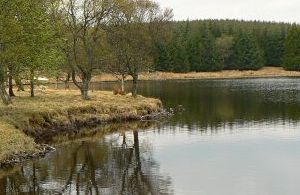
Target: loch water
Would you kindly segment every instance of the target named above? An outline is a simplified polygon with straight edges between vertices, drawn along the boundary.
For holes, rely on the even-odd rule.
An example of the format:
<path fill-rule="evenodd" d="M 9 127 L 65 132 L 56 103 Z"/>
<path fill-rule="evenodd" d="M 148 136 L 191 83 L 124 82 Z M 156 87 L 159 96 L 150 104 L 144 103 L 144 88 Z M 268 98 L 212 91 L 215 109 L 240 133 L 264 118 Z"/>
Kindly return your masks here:
<path fill-rule="evenodd" d="M 258 78 L 252 79 L 183 80 L 173 81 L 144 81 L 139 84 L 140 94 L 161 99 L 166 107 L 173 108 L 179 105 L 183 106 L 186 110 L 177 113 L 169 119 L 161 121 L 116 124 L 94 128 L 90 135 L 71 139 L 57 137 L 55 145 L 58 150 L 42 159 L 27 162 L 23 165 L 17 166 L 11 169 L 0 171 L 0 194 L 118 194 L 127 195 L 136 194 L 140 195 L 157 194 L 202 195 L 296 195 L 300 194 L 300 78 Z M 116 83 L 99 83 L 93 85 L 94 90 L 111 90 Z"/>

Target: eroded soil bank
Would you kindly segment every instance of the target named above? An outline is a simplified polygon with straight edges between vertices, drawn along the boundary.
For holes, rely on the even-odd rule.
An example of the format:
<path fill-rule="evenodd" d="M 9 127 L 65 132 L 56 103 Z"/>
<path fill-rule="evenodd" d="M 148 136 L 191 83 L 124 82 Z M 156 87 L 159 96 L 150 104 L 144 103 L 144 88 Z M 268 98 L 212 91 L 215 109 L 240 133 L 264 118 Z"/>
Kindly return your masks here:
<path fill-rule="evenodd" d="M 13 105 L 8 106 L 0 105 L 0 169 L 17 164 L 25 160 L 43 156 L 47 153 L 56 149 L 44 144 L 50 142 L 52 138 L 61 134 L 71 133 L 76 134 L 83 127 L 92 127 L 97 125 L 120 122 L 147 120 L 160 115 L 165 115 L 161 101 L 153 98 L 147 98 L 140 96 L 136 98 L 129 96 L 116 96 L 109 92 L 98 91 L 91 93 L 91 99 L 88 101 L 83 101 L 78 91 L 67 90 L 69 91 L 47 90 L 38 94 L 38 97 L 32 98 L 28 97 L 21 93 L 13 99 Z"/>

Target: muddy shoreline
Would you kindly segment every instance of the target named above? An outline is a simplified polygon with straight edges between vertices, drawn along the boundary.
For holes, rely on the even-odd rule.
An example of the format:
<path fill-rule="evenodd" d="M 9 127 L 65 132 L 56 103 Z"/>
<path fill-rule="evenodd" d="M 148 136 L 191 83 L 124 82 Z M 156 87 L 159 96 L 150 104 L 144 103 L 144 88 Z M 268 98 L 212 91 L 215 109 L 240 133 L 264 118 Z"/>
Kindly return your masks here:
<path fill-rule="evenodd" d="M 84 128 L 93 128 L 98 126 L 102 126 L 116 123 L 121 124 L 127 122 L 135 122 L 139 121 L 143 122 L 150 121 L 157 121 L 162 120 L 169 117 L 173 115 L 173 113 L 165 109 L 162 109 L 157 112 L 154 112 L 146 115 L 138 116 L 131 116 L 123 115 L 115 116 L 106 120 L 101 119 L 96 117 L 87 119 L 83 121 L 75 120 L 71 122 L 62 124 L 52 124 L 52 126 L 37 133 L 33 136 L 36 142 L 40 144 L 51 144 L 52 142 L 52 138 L 56 136 L 70 134 L 70 133 L 74 134 L 80 133 L 81 129 Z"/>
<path fill-rule="evenodd" d="M 40 144 L 41 151 L 34 153 L 27 153 L 25 152 L 17 154 L 12 155 L 12 157 L 4 161 L 0 162 L 0 169 L 3 169 L 12 168 L 12 167 L 25 162 L 29 160 L 31 160 L 45 157 L 48 153 L 53 152 L 56 150 L 55 148 L 49 145 L 45 144 Z"/>

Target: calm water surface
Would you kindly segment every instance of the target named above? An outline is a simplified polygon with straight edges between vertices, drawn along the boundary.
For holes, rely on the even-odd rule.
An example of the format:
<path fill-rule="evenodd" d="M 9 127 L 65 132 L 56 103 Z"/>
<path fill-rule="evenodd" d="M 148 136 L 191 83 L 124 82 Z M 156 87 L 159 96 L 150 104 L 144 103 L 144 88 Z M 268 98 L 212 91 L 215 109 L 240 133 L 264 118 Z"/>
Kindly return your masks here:
<path fill-rule="evenodd" d="M 161 123 L 137 124 L 130 124 L 123 126 L 106 127 L 105 131 L 111 128 L 114 133 L 103 135 L 104 127 L 99 127 L 93 136 L 78 139 L 61 144 L 57 144 L 57 152 L 51 154 L 43 159 L 28 163 L 10 170 L 0 171 L 0 194 L 133 194 L 143 194 L 226 195 L 300 195 L 300 79 L 278 78 L 276 79 L 245 79 L 223 80 L 183 81 L 142 82 L 140 86 L 143 95 L 161 98 L 166 106 L 171 107 L 182 105 L 186 108 L 185 112 L 176 115 L 167 121 Z M 108 83 L 94 85 L 94 89 L 111 89 L 115 84 Z"/>

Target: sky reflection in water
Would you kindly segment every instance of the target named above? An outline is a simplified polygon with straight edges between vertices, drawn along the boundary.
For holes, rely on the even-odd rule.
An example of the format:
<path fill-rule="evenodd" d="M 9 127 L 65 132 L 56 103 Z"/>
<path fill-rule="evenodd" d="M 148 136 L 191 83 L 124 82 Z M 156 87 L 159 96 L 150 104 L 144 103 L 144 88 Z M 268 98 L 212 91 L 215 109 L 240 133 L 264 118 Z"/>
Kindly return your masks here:
<path fill-rule="evenodd" d="M 0 173 L 0 191 L 9 194 L 20 192 L 34 192 L 46 194 L 62 193 L 67 194 L 87 194 L 91 192 L 95 194 L 165 194 L 244 195 L 277 195 L 288 194 L 295 195 L 300 193 L 300 187 L 297 182 L 300 178 L 300 79 L 280 78 L 276 79 L 252 79 L 185 81 L 141 82 L 141 94 L 161 98 L 167 106 L 183 105 L 187 110 L 160 124 L 156 124 L 144 127 L 138 131 L 124 131 L 101 137 L 87 138 L 70 142 L 58 146 L 57 152 L 50 155 L 45 159 L 28 163 L 7 172 Z M 97 89 L 111 89 L 114 84 L 101 84 L 93 86 Z"/>

